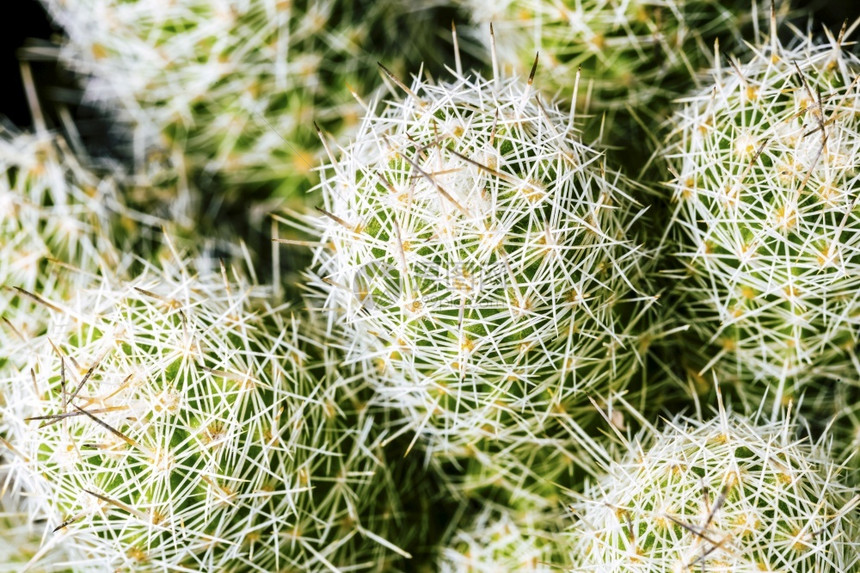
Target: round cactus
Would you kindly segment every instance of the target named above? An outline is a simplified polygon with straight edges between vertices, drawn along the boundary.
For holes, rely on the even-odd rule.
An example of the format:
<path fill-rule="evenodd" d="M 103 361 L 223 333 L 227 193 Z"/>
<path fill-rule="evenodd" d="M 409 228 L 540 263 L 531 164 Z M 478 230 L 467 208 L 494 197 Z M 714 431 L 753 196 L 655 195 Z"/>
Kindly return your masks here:
<path fill-rule="evenodd" d="M 404 99 L 389 102 L 383 112 L 368 114 L 355 141 L 322 170 L 323 213 L 315 221 L 321 232 L 316 268 L 329 308 L 343 312 L 356 337 L 356 354 L 378 364 L 377 388 L 384 403 L 408 412 L 420 430 L 439 439 L 433 447 L 455 451 L 484 438 L 495 439 L 520 430 L 539 436 L 545 421 L 576 405 L 587 390 L 606 395 L 610 388 L 622 388 L 636 371 L 643 307 L 655 298 L 640 291 L 645 250 L 635 240 L 634 222 L 643 210 L 634 197 L 634 185 L 603 167 L 600 154 L 580 143 L 568 115 L 539 100 L 527 81 L 457 76 L 450 82 L 436 84 L 416 79 Z"/>
<path fill-rule="evenodd" d="M 43 0 L 49 11 L 69 36 L 61 55 L 70 67 L 86 75 L 85 97 L 103 104 L 132 126 L 136 158 L 142 165 L 147 148 L 177 147 L 186 155 L 185 162 L 192 176 L 210 182 L 212 177 L 226 180 L 226 189 L 239 189 L 243 201 L 250 190 L 279 191 L 282 196 L 296 197 L 309 187 L 321 148 L 313 128 L 314 121 L 333 131 L 356 124 L 362 110 L 350 91 L 366 96 L 379 84 L 377 61 L 398 67 L 403 59 L 415 66 L 438 53 L 436 27 L 429 25 L 445 5 L 437 3 L 408 4 L 399 0 L 377 0 L 318 2 L 271 0 L 196 0 L 177 2 L 158 0 L 89 0 L 73 3 L 56 0 Z"/>
<path fill-rule="evenodd" d="M 588 486 L 571 506 L 578 522 L 565 536 L 576 571 L 624 570 L 636 573 L 699 570 L 717 572 L 757 572 L 762 571 L 837 572 L 858 570 L 858 490 L 839 484 L 839 468 L 831 459 L 823 438 L 815 444 L 798 437 L 799 427 L 787 417 L 773 421 L 742 417 L 723 410 L 706 422 L 676 416 L 662 432 L 650 427 L 617 449 L 619 455 L 607 463 L 605 476 Z"/>
<path fill-rule="evenodd" d="M 855 294 L 860 284 L 860 210 L 856 158 L 860 148 L 860 93 L 856 79 L 860 69 L 860 59 L 843 49 L 844 35 L 818 41 L 799 34 L 788 44 L 781 43 L 773 29 L 771 40 L 758 46 L 747 63 L 734 63 L 713 72 L 713 85 L 688 98 L 671 120 L 672 130 L 660 155 L 666 159 L 675 205 L 670 232 L 678 242 L 674 247 L 688 274 L 680 284 L 683 311 L 702 348 L 701 370 L 713 369 L 721 382 L 778 381 L 774 394 L 777 402 L 787 399 L 808 378 L 856 376 L 857 327 L 860 322 L 860 304 Z"/>
<path fill-rule="evenodd" d="M 563 555 L 558 539 L 565 516 L 534 511 L 530 512 L 512 512 L 486 505 L 471 521 L 467 527 L 459 529 L 454 535 L 448 546 L 441 550 L 435 569 L 441 573 L 494 573 L 500 571 L 549 572 L 565 570 L 567 556 Z"/>
<path fill-rule="evenodd" d="M 303 571 L 379 569 L 406 554 L 387 538 L 397 517 L 397 501 L 371 417 L 365 414 L 360 380 L 350 378 L 312 333 L 311 324 L 267 305 L 269 292 L 229 273 L 198 276 L 185 266 L 147 270 L 132 282 L 117 285 L 106 279 L 66 300 L 51 302 L 52 320 L 47 334 L 28 341 L 29 363 L 2 383 L 9 472 L 21 490 L 30 492 L 55 534 L 104 569 L 243 571 Z"/>

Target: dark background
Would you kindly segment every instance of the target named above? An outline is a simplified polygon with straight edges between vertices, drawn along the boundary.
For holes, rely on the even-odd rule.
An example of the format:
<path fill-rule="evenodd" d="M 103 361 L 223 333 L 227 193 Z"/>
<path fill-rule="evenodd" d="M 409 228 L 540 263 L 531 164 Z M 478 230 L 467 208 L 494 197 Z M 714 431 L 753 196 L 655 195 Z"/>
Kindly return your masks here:
<path fill-rule="evenodd" d="M 20 128 L 28 128 L 32 121 L 25 97 L 18 59 L 18 53 L 21 46 L 48 41 L 62 33 L 52 25 L 38 0 L 15 0 L 15 17 L 7 13 L 6 17 L 0 19 L 0 75 L 3 79 L 0 95 L 0 116 L 4 116 Z M 42 97 L 62 98 L 69 104 L 74 117 L 82 122 L 78 127 L 97 129 L 97 120 L 93 111 L 76 105 L 72 79 L 70 75 L 59 70 L 51 62 L 35 61 L 31 63 L 38 86 L 50 86 L 50 96 L 43 91 Z M 855 0 L 795 0 L 794 5 L 811 7 L 816 13 L 816 18 L 835 30 L 846 20 L 852 21 L 860 15 L 860 3 Z"/>

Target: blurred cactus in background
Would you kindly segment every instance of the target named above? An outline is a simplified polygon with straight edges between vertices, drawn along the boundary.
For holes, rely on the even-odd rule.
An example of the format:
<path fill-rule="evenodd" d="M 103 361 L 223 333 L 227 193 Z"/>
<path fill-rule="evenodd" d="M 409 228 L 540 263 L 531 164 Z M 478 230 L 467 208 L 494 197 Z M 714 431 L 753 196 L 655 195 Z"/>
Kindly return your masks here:
<path fill-rule="evenodd" d="M 440 33 L 434 23 L 446 5 L 439 2 L 406 3 L 400 0 L 297 2 L 278 0 L 196 0 L 177 2 L 162 0 L 92 0 L 70 3 L 58 0 L 44 0 L 49 12 L 69 36 L 60 54 L 66 64 L 84 75 L 85 96 L 104 105 L 128 128 L 137 161 L 144 162 L 148 151 L 164 148 L 182 150 L 192 178 L 211 179 L 244 200 L 246 193 L 297 197 L 309 187 L 321 149 L 314 122 L 331 131 L 348 133 L 357 123 L 363 110 L 351 92 L 365 99 L 380 85 L 377 61 L 399 70 L 439 59 L 446 33 Z"/>

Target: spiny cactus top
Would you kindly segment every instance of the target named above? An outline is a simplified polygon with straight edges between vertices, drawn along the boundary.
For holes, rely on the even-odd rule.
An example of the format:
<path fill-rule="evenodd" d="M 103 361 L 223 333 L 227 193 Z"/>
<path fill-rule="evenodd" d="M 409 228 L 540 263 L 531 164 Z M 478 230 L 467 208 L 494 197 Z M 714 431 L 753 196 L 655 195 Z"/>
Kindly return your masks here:
<path fill-rule="evenodd" d="M 839 468 L 831 460 L 823 441 L 812 443 L 798 436 L 799 428 L 787 418 L 769 422 L 723 412 L 706 422 L 677 417 L 661 432 L 649 428 L 618 450 L 620 456 L 609 463 L 604 477 L 588 487 L 572 506 L 576 523 L 566 536 L 576 571 L 628 571 L 634 573 L 706 571 L 717 573 L 760 572 L 834 573 L 858 570 L 858 491 L 840 484 Z"/>
<path fill-rule="evenodd" d="M 375 63 L 380 60 L 407 58 L 413 66 L 441 51 L 433 45 L 441 37 L 429 23 L 436 14 L 429 3 L 407 3 L 397 0 L 328 1 L 324 2 L 269 0 L 187 0 L 180 2 L 160 0 L 88 0 L 73 2 L 42 0 L 70 38 L 63 48 L 63 59 L 70 67 L 90 76 L 85 86 L 89 98 L 99 101 L 133 127 L 138 161 L 144 161 L 140 151 L 164 141 L 185 151 L 192 174 L 218 175 L 245 189 L 260 187 L 295 196 L 297 188 L 306 188 L 321 149 L 313 129 L 314 120 L 332 131 L 356 123 L 361 111 L 350 91 L 366 97 L 380 82 Z"/>
<path fill-rule="evenodd" d="M 313 337 L 308 323 L 266 306 L 267 291 L 228 275 L 194 276 L 187 267 L 149 270 L 130 283 L 100 282 L 66 300 L 54 300 L 49 334 L 30 340 L 28 365 L 0 382 L 4 400 L 2 415 L 6 420 L 7 468 L 20 490 L 31 497 L 57 535 L 101 567 L 140 571 L 311 571 L 382 568 L 386 560 L 403 555 L 380 526 L 397 518 L 397 500 L 387 494 L 392 485 L 369 417 L 362 414 L 361 380 L 351 380 Z"/>
<path fill-rule="evenodd" d="M 779 380 L 826 375 L 836 378 L 852 375 L 860 313 L 857 291 L 860 286 L 860 180 L 857 159 L 860 154 L 860 60 L 845 49 L 845 31 L 838 37 L 829 34 L 820 42 L 798 34 L 784 46 L 772 31 L 771 41 L 758 45 L 748 61 L 715 69 L 711 86 L 692 96 L 671 120 L 672 131 L 661 154 L 667 159 L 675 208 L 672 230 L 679 242 L 676 248 L 690 275 L 682 285 L 689 324 L 702 340 L 710 343 L 702 365 L 715 365 L 720 380 Z"/>
<path fill-rule="evenodd" d="M 715 38 L 732 39 L 734 44 L 739 44 L 741 22 L 748 19 L 751 9 L 750 1 L 684 0 L 516 0 L 505 2 L 488 2 L 468 0 L 474 21 L 493 24 L 500 63 L 510 65 L 520 73 L 526 72 L 536 51 L 549 63 L 540 76 L 542 87 L 570 96 L 578 67 L 595 89 L 591 103 L 598 109 L 647 104 L 653 97 L 667 89 L 663 83 L 674 74 L 691 83 L 694 73 L 707 64 Z"/>
<path fill-rule="evenodd" d="M 369 113 L 354 141 L 322 171 L 324 207 L 318 221 L 322 236 L 316 256 L 329 307 L 342 310 L 366 347 L 364 356 L 375 359 L 388 382 L 379 388 L 393 405 L 409 410 L 427 431 L 461 445 L 517 425 L 529 426 L 552 411 L 563 411 L 571 394 L 623 385 L 634 370 L 639 312 L 623 303 L 651 298 L 637 291 L 644 252 L 630 228 L 643 209 L 634 199 L 630 182 L 603 168 L 601 155 L 579 142 L 570 117 L 539 98 L 527 82 L 516 79 L 491 79 L 457 74 L 451 82 L 434 84 L 416 78 L 404 99 L 389 102 L 382 113 Z"/>

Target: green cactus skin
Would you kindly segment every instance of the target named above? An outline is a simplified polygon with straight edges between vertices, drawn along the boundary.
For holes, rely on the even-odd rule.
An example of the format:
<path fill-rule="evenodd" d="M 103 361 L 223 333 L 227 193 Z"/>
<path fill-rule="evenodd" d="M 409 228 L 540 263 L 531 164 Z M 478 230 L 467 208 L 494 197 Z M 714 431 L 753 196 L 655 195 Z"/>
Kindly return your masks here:
<path fill-rule="evenodd" d="M 679 289 L 683 298 L 682 309 L 695 339 L 704 342 L 700 370 L 713 370 L 722 383 L 741 382 L 755 404 L 768 384 L 777 403 L 786 401 L 811 380 L 856 377 L 856 333 L 860 308 L 857 301 L 860 230 L 856 197 L 858 186 L 856 158 L 860 149 L 860 93 L 856 82 L 860 60 L 843 48 L 845 30 L 837 37 L 829 34 L 820 42 L 797 32 L 787 45 L 779 41 L 774 24 L 770 40 L 757 45 L 749 60 L 714 70 L 712 85 L 686 99 L 671 121 L 672 130 L 660 155 L 665 158 L 675 207 L 668 235 L 676 241 L 673 248 L 688 272 Z"/>
<path fill-rule="evenodd" d="M 185 265 L 150 268 L 131 282 L 105 279 L 63 301 L 53 300 L 48 334 L 29 340 L 29 364 L 0 383 L 6 401 L 1 411 L 8 428 L 5 439 L 14 453 L 7 461 L 9 474 L 39 502 L 41 514 L 68 545 L 102 567 L 151 571 L 308 571 L 381 570 L 407 555 L 386 537 L 399 531 L 397 501 L 372 416 L 366 415 L 360 381 L 349 376 L 314 335 L 313 321 L 291 316 L 288 309 L 269 307 L 270 292 L 228 271 L 201 276 Z"/>
<path fill-rule="evenodd" d="M 618 455 L 609 457 L 604 477 L 588 486 L 571 506 L 577 523 L 565 536 L 576 571 L 628 571 L 635 573 L 678 571 L 743 572 L 777 571 L 808 572 L 845 572 L 858 570 L 858 491 L 840 483 L 840 467 L 833 462 L 823 437 L 814 443 L 798 437 L 800 428 L 788 416 L 772 421 L 736 415 L 721 409 L 717 416 L 704 421 L 675 417 L 660 431 L 649 427 L 616 449 Z"/>
<path fill-rule="evenodd" d="M 579 143 L 569 116 L 540 100 L 529 84 L 517 79 L 487 79 L 456 74 L 452 82 L 434 84 L 416 78 L 404 99 L 391 101 L 381 113 L 368 114 L 355 141 L 321 171 L 324 214 L 312 221 L 321 234 L 314 272 L 327 308 L 343 314 L 355 337 L 355 355 L 378 363 L 377 387 L 385 404 L 408 413 L 419 431 L 433 437 L 435 447 L 455 455 L 468 444 L 544 433 L 546 421 L 581 402 L 586 391 L 606 396 L 610 388 L 622 388 L 635 372 L 643 309 L 656 298 L 638 291 L 647 254 L 636 242 L 633 224 L 644 209 L 637 203 L 633 184 L 602 167 L 600 154 Z"/>

